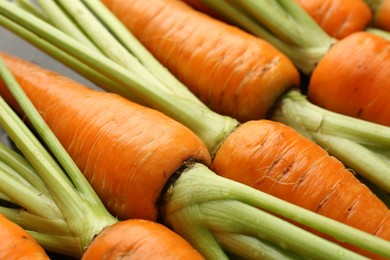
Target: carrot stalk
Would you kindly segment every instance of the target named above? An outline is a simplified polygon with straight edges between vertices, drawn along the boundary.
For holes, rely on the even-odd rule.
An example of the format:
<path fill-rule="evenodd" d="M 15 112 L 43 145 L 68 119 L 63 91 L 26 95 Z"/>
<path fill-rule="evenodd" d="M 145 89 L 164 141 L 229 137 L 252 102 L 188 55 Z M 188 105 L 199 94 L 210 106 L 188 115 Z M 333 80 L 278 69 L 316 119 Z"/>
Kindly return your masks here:
<path fill-rule="evenodd" d="M 51 23 L 52 23 L 66 33 L 92 49 L 99 52 L 99 50 L 91 41 L 72 21 L 60 8 L 55 1 L 46 1 L 38 0 L 37 2 L 47 16 Z"/>
<path fill-rule="evenodd" d="M 140 103 L 159 110 L 181 122 L 197 133 L 208 147 L 209 150 L 213 155 L 222 141 L 226 134 L 230 133 L 238 124 L 237 120 L 214 113 L 203 105 L 197 105 L 189 99 L 178 98 L 174 99 L 165 91 L 150 84 L 136 74 L 136 72 L 128 70 L 104 56 L 98 55 L 87 47 L 46 23 L 43 22 L 31 15 L 16 8 L 11 4 L 6 2 L 0 2 L 1 13 L 20 25 L 25 26 L 31 31 L 39 35 L 43 38 L 92 68 L 117 83 L 122 89 L 113 89 L 130 99 L 135 100 Z M 216 122 L 212 125 L 204 122 Z"/>
<path fill-rule="evenodd" d="M 16 0 L 15 3 L 17 6 L 25 10 L 34 15 L 42 20 L 48 21 L 47 20 L 46 14 L 43 11 L 30 1 L 28 0 Z"/>

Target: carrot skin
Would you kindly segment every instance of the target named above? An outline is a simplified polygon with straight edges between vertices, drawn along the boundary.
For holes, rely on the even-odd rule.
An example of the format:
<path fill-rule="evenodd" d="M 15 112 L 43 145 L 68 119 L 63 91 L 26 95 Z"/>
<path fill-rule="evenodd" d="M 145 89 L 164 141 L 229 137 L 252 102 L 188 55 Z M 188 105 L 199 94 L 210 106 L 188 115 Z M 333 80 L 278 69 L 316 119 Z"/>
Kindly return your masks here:
<path fill-rule="evenodd" d="M 318 65 L 312 75 L 309 83 L 308 96 L 309 100 L 315 104 L 332 111 L 384 125 L 390 126 L 390 108 L 389 104 L 390 82 L 390 42 L 380 37 L 367 32 L 359 32 L 353 34 L 334 45 Z"/>
<path fill-rule="evenodd" d="M 2 241 L 0 244 L 0 259 L 14 260 L 27 259 L 37 260 L 50 259 L 42 247 L 22 228 L 9 220 L 4 216 L 0 213 L 0 234 Z"/>
<path fill-rule="evenodd" d="M 290 127 L 277 122 L 265 120 L 258 120 L 244 123 L 227 138 L 214 159 L 211 170 L 222 176 L 242 183 L 310 210 L 386 239 L 390 241 L 390 216 L 388 208 L 340 162 L 319 146 L 300 135 Z M 375 256 L 356 248 L 344 245 L 358 252 L 375 258 Z"/>
<path fill-rule="evenodd" d="M 119 219 L 138 218 L 156 220 L 157 216 L 156 202 L 163 188 L 170 176 L 187 160 L 192 160 L 203 162 L 208 166 L 211 162 L 210 155 L 201 140 L 187 128 L 159 112 L 136 104 L 115 94 L 92 90 L 56 73 L 44 69 L 27 62 L 5 54 L 1 55 L 17 80 L 49 126 L 71 156 L 93 187 L 110 212 Z M 7 101 L 17 108 L 3 82 L 0 82 L 0 92 Z"/>
<path fill-rule="evenodd" d="M 377 10 L 375 16 L 375 26 L 381 29 L 388 31 L 390 31 L 390 18 L 389 14 L 390 12 L 390 0 L 383 0 L 381 4 Z"/>
<path fill-rule="evenodd" d="M 106 228 L 93 240 L 83 255 L 82 260 L 109 259 L 157 259 L 187 259 L 204 259 L 187 241 L 166 227 L 158 223 L 145 220 L 136 219 L 132 219 L 119 222 L 112 226 Z"/>
<path fill-rule="evenodd" d="M 302 6 L 309 15 L 331 36 L 337 39 L 341 39 L 355 32 L 363 31 L 370 22 L 372 18 L 372 13 L 368 5 L 362 0 L 296 0 L 298 4 Z"/>
<path fill-rule="evenodd" d="M 298 85 L 300 80 L 298 70 L 286 56 L 267 42 L 234 27 L 196 11 L 183 2 L 170 0 L 162 0 L 150 2 L 141 0 L 104 0 L 103 2 L 145 46 L 149 51 L 211 109 L 221 114 L 230 116 L 242 122 L 253 119 L 264 118 L 269 109 L 285 90 L 293 86 Z"/>

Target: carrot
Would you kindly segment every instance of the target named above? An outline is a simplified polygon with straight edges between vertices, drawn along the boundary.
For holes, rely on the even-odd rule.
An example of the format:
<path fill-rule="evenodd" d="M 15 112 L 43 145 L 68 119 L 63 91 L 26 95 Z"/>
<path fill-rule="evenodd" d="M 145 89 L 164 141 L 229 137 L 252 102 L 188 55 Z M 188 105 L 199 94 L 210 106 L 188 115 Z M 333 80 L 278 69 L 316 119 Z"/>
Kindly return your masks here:
<path fill-rule="evenodd" d="M 344 0 L 312 1 L 308 0 L 296 0 L 313 18 L 329 35 L 338 39 L 341 39 L 355 32 L 364 31 L 371 21 L 372 17 L 371 11 L 368 5 L 362 0 L 359 1 L 355 0 L 348 1 Z"/>
<path fill-rule="evenodd" d="M 269 196 L 258 191 L 218 176 L 214 174 L 202 164 L 196 163 L 189 167 L 183 167 L 183 173 L 174 182 L 172 187 L 167 187 L 167 193 L 162 200 L 161 216 L 178 231 L 183 234 L 204 253 L 206 258 L 218 257 L 224 259 L 224 254 L 219 252 L 219 244 L 214 238 L 221 236 L 232 236 L 237 239 L 237 234 L 253 229 L 254 233 L 246 234 L 256 253 L 262 248 L 259 239 L 265 237 L 271 239 L 271 243 L 283 243 L 288 249 L 306 256 L 315 257 L 319 255 L 332 258 L 342 255 L 348 255 L 353 258 L 359 258 L 359 256 L 299 228 L 267 213 L 260 211 L 258 206 L 274 212 L 277 207 L 278 213 L 313 228 L 321 226 L 324 232 L 333 236 L 370 249 L 385 255 L 387 242 L 380 240 L 371 241 L 370 246 L 362 244 L 365 240 L 360 232 L 307 211 Z M 141 153 L 147 150 L 147 156 L 152 157 L 161 150 L 152 146 L 152 142 L 143 143 L 135 152 L 120 150 L 121 154 L 116 156 L 110 147 L 129 146 L 126 137 L 133 141 L 144 131 L 137 131 L 130 137 L 131 130 L 127 127 L 125 134 L 119 130 L 125 125 L 123 118 L 137 121 L 138 109 L 146 111 L 142 115 L 144 121 L 148 120 L 148 113 L 152 114 L 153 126 L 147 128 L 154 134 L 154 127 L 165 133 L 154 138 L 169 138 L 171 143 L 176 141 L 170 138 L 176 135 L 158 123 L 169 119 L 159 119 L 157 115 L 163 118 L 167 117 L 155 111 L 134 104 L 126 105 L 131 102 L 112 94 L 89 90 L 67 79 L 39 68 L 29 63 L 1 54 L 7 64 L 37 108 L 56 134 L 60 137 L 74 159 L 92 183 L 95 183 L 97 192 L 108 186 L 113 188 L 109 191 L 108 201 L 114 197 L 118 189 L 133 190 L 132 181 L 127 182 L 128 172 L 135 168 L 140 172 L 147 163 Z M 86 225 L 81 215 L 89 211 L 72 208 L 79 205 L 74 202 L 68 202 L 74 189 L 60 189 L 47 184 L 54 197 L 65 198 L 72 210 L 65 214 L 69 217 L 76 213 L 81 218 L 77 221 L 80 229 Z M 29 158 L 37 152 L 28 150 L 30 143 L 20 139 L 17 144 Z M 186 143 L 181 142 L 169 151 L 162 149 L 164 161 L 173 161 L 170 155 Z M 99 178 L 98 171 L 102 168 L 107 171 L 114 167 L 116 171 L 104 176 L 100 183 L 95 180 Z M 105 114 L 96 111 L 111 111 L 109 123 L 105 126 L 101 125 Z M 110 217 L 101 213 L 107 220 L 98 226 L 104 227 L 117 223 Z M 76 149 L 81 144 L 88 144 L 88 138 L 95 139 L 85 152 Z M 145 186 L 140 196 L 145 196 L 154 190 L 153 186 Z M 97 129 L 85 122 L 98 124 L 101 131 L 95 135 L 91 134 Z M 6 90 L 1 86 L 2 96 L 13 102 Z M 176 123 L 169 123 L 169 127 L 179 128 L 178 133 L 183 132 L 182 127 Z M 237 221 L 237 215 L 245 216 L 254 221 Z M 112 228 L 118 236 L 126 232 L 121 228 Z M 104 144 L 100 147 L 96 136 L 105 139 Z M 147 165 L 151 171 L 158 171 L 155 165 Z M 121 116 L 120 110 L 126 108 L 127 116 Z M 240 244 L 246 245 L 248 240 L 239 238 Z M 208 151 L 204 146 L 198 145 L 200 151 Z M 105 167 L 103 162 L 109 159 L 109 167 Z M 128 160 L 133 157 L 139 157 L 137 162 Z M 50 176 L 49 172 L 43 172 L 41 177 Z M 224 224 L 222 220 L 231 221 L 231 225 Z M 91 135 L 83 138 L 84 130 Z M 195 135 L 188 131 L 187 139 Z M 14 127 L 10 126 L 6 129 L 11 133 Z M 141 198 L 137 197 L 135 203 L 136 207 Z M 83 165 L 86 157 L 90 164 Z M 188 229 L 188 225 L 194 225 L 195 229 Z M 143 178 L 144 183 L 150 183 L 150 180 Z M 122 203 L 132 203 L 128 198 Z M 90 101 L 93 97 L 99 97 L 94 102 Z M 61 117 L 59 111 L 67 111 Z M 92 176 L 88 177 L 88 172 L 93 170 Z M 115 243 L 116 239 L 110 239 L 116 248 Z M 158 161 L 152 163 L 162 167 Z M 62 135 L 63 129 L 66 129 L 66 135 Z M 113 137 L 110 133 L 121 134 Z M 69 136 L 73 141 L 68 145 Z M 205 223 L 201 222 L 202 215 L 205 219 Z M 99 158 L 94 157 L 94 153 L 99 154 Z M 192 214 L 200 210 L 202 214 Z M 139 125 L 133 125 L 134 128 L 139 129 Z M 120 105 L 115 104 L 112 100 L 116 100 Z M 87 239 L 86 246 L 92 241 Z M 122 186 L 117 183 L 128 183 Z M 211 235 L 211 231 L 219 234 Z M 354 238 L 355 242 L 346 237 Z M 101 99 L 102 94 L 107 99 Z M 98 104 L 98 109 L 92 104 Z M 210 230 L 204 229 L 210 225 Z M 163 175 L 170 175 L 168 171 Z M 109 185 L 114 182 L 115 187 Z M 88 197 L 88 204 L 92 201 Z M 81 235 L 85 232 L 82 228 Z M 149 209 L 143 209 L 148 213 Z M 111 245 L 109 251 L 113 250 Z M 210 158 L 204 155 L 205 159 Z"/>
<path fill-rule="evenodd" d="M 374 16 L 373 19 L 373 25 L 378 28 L 388 31 L 390 31 L 390 23 L 389 19 L 388 14 L 390 10 L 390 1 L 386 0 L 365 0 L 365 1 L 370 7 L 372 11 Z"/>
<path fill-rule="evenodd" d="M 287 58 L 279 51 L 268 43 L 231 26 L 194 11 L 181 1 L 156 1 L 151 5 L 144 1 L 106 1 L 102 2 L 107 5 L 139 40 L 152 52 L 154 56 L 207 105 L 216 112 L 233 117 L 242 122 L 253 119 L 264 118 L 268 110 L 279 96 L 288 89 L 299 84 L 299 75 L 297 70 Z M 207 30 L 213 33 L 206 34 Z M 194 73 L 200 76 L 194 77 Z"/>
<path fill-rule="evenodd" d="M 26 65 L 24 61 L 12 58 L 3 53 L 7 64 L 17 80 L 23 87 L 29 97 L 39 103 L 34 103 L 44 116 L 46 121 L 66 149 L 88 179 L 110 211 L 115 212 L 121 220 L 128 217 L 157 220 L 157 210 L 155 203 L 160 193 L 171 174 L 181 167 L 183 161 L 194 160 L 210 164 L 210 156 L 201 141 L 185 127 L 156 111 L 147 109 L 135 103 L 128 102 L 117 95 L 98 92 L 93 92 L 68 79 L 46 71 L 34 66 Z M 114 167 L 109 162 L 117 157 L 122 158 L 123 154 L 129 154 L 121 159 L 128 162 L 122 166 L 119 164 Z M 117 184 L 115 172 L 126 172 L 126 179 Z M 73 132 L 69 132 L 68 126 L 76 122 L 81 125 Z M 109 157 L 101 157 L 102 149 L 109 150 Z M 106 132 L 116 125 L 122 126 L 114 132 Z M 127 184 L 130 180 L 132 184 L 132 189 L 127 189 Z M 112 145 L 107 144 L 113 140 L 117 140 Z M 33 76 L 25 77 L 26 72 Z M 85 110 L 84 114 L 79 114 L 81 110 Z M 121 138 L 129 138 L 122 142 Z M 146 120 L 147 112 L 150 119 Z M 99 139 L 91 138 L 98 135 Z M 133 203 L 123 203 L 130 200 Z M 91 122 L 90 117 L 96 119 Z M 83 152 L 90 149 L 90 153 Z M 170 159 L 166 160 L 168 153 Z M 116 116 L 112 116 L 113 110 Z M 66 113 L 66 116 L 58 116 Z"/>
<path fill-rule="evenodd" d="M 167 232 L 167 228 L 160 224 L 145 220 L 133 219 L 126 221 L 120 222 L 103 230 L 92 242 L 88 247 L 82 258 L 83 260 L 128 258 L 141 259 L 150 259 L 157 257 L 160 259 L 201 259 L 194 249 L 193 254 L 189 254 L 189 252 L 183 249 L 188 248 L 188 243 L 180 237 L 175 232 Z M 148 243 L 139 243 L 143 240 L 148 240 Z M 127 240 L 126 245 L 121 241 Z"/>
<path fill-rule="evenodd" d="M 367 187 L 357 180 L 353 174 L 335 158 L 328 155 L 326 151 L 298 134 L 293 129 L 278 122 L 260 120 L 246 123 L 240 127 L 226 139 L 214 160 L 212 167 L 213 171 L 222 176 L 245 184 L 305 208 L 376 235 L 390 241 L 390 211 Z M 241 174 L 245 172 L 251 174 Z M 364 218 L 369 215 L 369 219 Z"/>
<path fill-rule="evenodd" d="M 126 221 L 118 223 L 118 220 L 108 213 L 95 193 L 76 166 L 72 169 L 70 164 L 66 161 L 67 153 L 61 153 L 61 145 L 57 146 L 56 139 L 27 97 L 2 60 L 0 66 L 1 84 L 5 93 L 10 97 L 15 97 L 16 105 L 20 104 L 22 110 L 26 112 L 27 117 L 51 150 L 66 171 L 68 175 L 64 173 L 54 160 L 11 109 L 7 106 L 1 97 L 0 104 L 2 114 L 0 120 L 2 126 L 29 162 L 25 162 L 18 154 L 9 152 L 6 148 L 1 146 L 1 161 L 0 165 L 3 174 L 2 179 L 1 192 L 7 194 L 10 202 L 22 208 L 7 209 L 0 210 L 22 224 L 36 236 L 38 241 L 48 249 L 71 256 L 80 257 L 91 241 L 102 240 L 108 252 L 112 252 L 113 248 L 120 247 L 129 249 L 123 253 L 132 255 L 131 249 L 135 239 L 146 247 L 154 247 L 157 241 L 161 249 L 150 253 L 151 258 L 163 256 L 169 260 L 174 256 L 180 256 L 191 259 L 204 259 L 187 241 L 160 224 L 148 221 Z M 30 73 L 37 78 L 38 82 L 44 83 L 44 71 L 10 56 L 3 54 L 16 70 Z M 153 240 L 144 239 L 153 234 L 157 229 L 161 239 Z M 133 237 L 133 241 L 120 239 L 125 232 Z M 61 78 L 57 75 L 48 75 L 57 82 L 61 82 Z M 63 93 L 66 99 L 73 98 L 69 90 Z M 149 231 L 148 235 L 142 234 L 138 235 L 137 229 Z M 104 240 L 106 235 L 119 239 Z M 96 249 L 87 248 L 87 252 L 93 253 Z M 167 251 L 170 243 L 176 245 Z M 100 232 L 104 228 L 104 234 L 100 239 Z M 76 87 L 72 91 L 83 90 Z M 66 84 L 66 80 L 62 80 L 62 84 Z M 19 175 L 18 171 L 25 172 Z M 58 113 L 58 109 L 52 112 Z"/>
<path fill-rule="evenodd" d="M 35 241 L 31 235 L 27 233 L 24 229 L 7 219 L 4 215 L 0 214 L 0 234 L 3 240 L 0 244 L 0 258 L 3 259 L 49 259 L 46 253 L 40 245 Z"/>
<path fill-rule="evenodd" d="M 388 104 L 388 97 L 390 82 L 388 76 L 390 72 L 389 60 L 390 58 L 390 42 L 378 36 L 365 32 L 361 32 L 354 34 L 334 45 L 323 59 L 314 72 L 310 80 L 308 95 L 309 99 L 314 103 L 329 110 L 370 121 L 385 125 L 390 126 L 390 107 Z"/>

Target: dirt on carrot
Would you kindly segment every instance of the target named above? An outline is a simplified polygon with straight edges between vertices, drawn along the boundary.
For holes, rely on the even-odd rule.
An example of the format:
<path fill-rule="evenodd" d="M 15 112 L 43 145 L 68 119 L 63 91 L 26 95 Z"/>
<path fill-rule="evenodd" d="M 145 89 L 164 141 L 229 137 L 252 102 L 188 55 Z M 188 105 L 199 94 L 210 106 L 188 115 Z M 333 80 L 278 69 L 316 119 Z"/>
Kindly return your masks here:
<path fill-rule="evenodd" d="M 155 1 L 151 4 L 141 0 L 104 0 L 103 2 L 148 49 L 151 53 L 208 106 L 216 112 L 233 117 L 242 122 L 253 119 L 263 118 L 278 97 L 288 89 L 299 84 L 300 78 L 298 71 L 289 59 L 269 43 L 234 27 L 196 11 L 183 2 L 168 0 Z"/>
<path fill-rule="evenodd" d="M 389 104 L 390 70 L 390 42 L 380 37 L 367 32 L 359 32 L 353 34 L 334 45 L 318 65 L 311 77 L 309 85 L 308 97 L 311 102 L 332 111 L 385 125 L 390 126 L 390 108 Z"/>
<path fill-rule="evenodd" d="M 156 220 L 157 216 L 156 202 L 169 177 L 187 161 L 198 161 L 209 165 L 211 161 L 210 155 L 201 140 L 187 128 L 159 112 L 136 104 L 115 94 L 92 90 L 70 79 L 27 62 L 2 53 L 3 58 L 15 77 L 44 119 L 94 188 L 105 205 L 118 219 L 137 218 Z M 12 99 L 3 82 L 0 82 L 0 92 L 5 99 L 12 103 Z"/>
<path fill-rule="evenodd" d="M 390 241 L 390 216 L 389 209 L 337 159 L 331 156 L 322 148 L 300 135 L 290 127 L 277 122 L 266 120 L 259 120 L 245 123 L 229 136 L 221 147 L 214 160 L 212 170 L 222 176 L 245 184 L 310 210 L 386 239 Z M 359 253 L 363 253 L 371 257 L 375 257 L 367 253 L 356 249 Z"/>

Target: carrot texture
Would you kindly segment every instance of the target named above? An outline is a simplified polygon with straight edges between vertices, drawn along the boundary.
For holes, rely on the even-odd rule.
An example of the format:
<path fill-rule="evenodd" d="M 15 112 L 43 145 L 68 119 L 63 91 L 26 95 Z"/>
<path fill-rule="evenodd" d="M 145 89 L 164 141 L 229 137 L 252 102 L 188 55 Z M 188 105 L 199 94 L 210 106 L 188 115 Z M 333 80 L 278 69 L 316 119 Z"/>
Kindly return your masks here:
<path fill-rule="evenodd" d="M 390 31 L 390 15 L 389 17 L 390 9 L 390 0 L 382 0 L 381 3 L 376 11 L 375 18 L 375 26 L 384 30 L 389 31 Z"/>
<path fill-rule="evenodd" d="M 338 39 L 341 39 L 355 32 L 363 31 L 370 22 L 372 18 L 372 13 L 368 5 L 362 0 L 296 0 L 311 17 L 331 36 Z"/>
<path fill-rule="evenodd" d="M 132 219 L 120 222 L 103 230 L 92 242 L 87 249 L 82 258 L 83 260 L 108 259 L 173 259 L 204 259 L 187 241 L 166 227 L 158 223 L 145 220 Z"/>
<path fill-rule="evenodd" d="M 140 0 L 103 0 L 103 2 L 146 47 L 149 51 L 211 109 L 219 113 L 233 117 L 242 122 L 253 119 L 264 118 L 267 112 L 274 102 L 286 89 L 299 84 L 299 72 L 288 58 L 267 42 L 236 28 L 195 10 L 183 2 L 171 0 L 146 1 Z"/>
<path fill-rule="evenodd" d="M 186 160 L 194 160 L 209 164 L 211 160 L 207 149 L 198 137 L 187 128 L 159 112 L 136 104 L 117 95 L 90 89 L 70 79 L 27 62 L 8 55 L 1 54 L 7 65 L 17 80 L 49 126 L 84 174 L 108 209 L 120 219 L 137 218 L 156 220 L 157 216 L 156 200 L 170 176 L 181 167 Z M 0 82 L 0 92 L 10 104 L 12 99 L 3 82 Z"/>
<path fill-rule="evenodd" d="M 331 156 L 322 148 L 300 135 L 290 127 L 280 123 L 266 120 L 259 120 L 245 123 L 229 136 L 221 147 L 214 160 L 212 167 L 213 171 L 222 176 L 245 184 L 320 214 L 386 239 L 390 241 L 390 216 L 388 208 L 338 160 Z M 357 252 L 375 257 L 358 249 L 354 248 Z"/>
<path fill-rule="evenodd" d="M 0 244 L 0 259 L 15 260 L 25 259 L 38 260 L 49 259 L 46 253 L 40 245 L 22 228 L 9 220 L 4 216 L 0 213 L 0 236 L 2 240 Z"/>
<path fill-rule="evenodd" d="M 346 38 L 334 45 L 319 64 L 313 73 L 309 85 L 308 96 L 310 101 L 320 106 L 333 111 L 366 120 L 385 125 L 390 126 L 390 108 L 389 103 L 390 95 L 390 42 L 367 32 L 358 32 Z"/>

